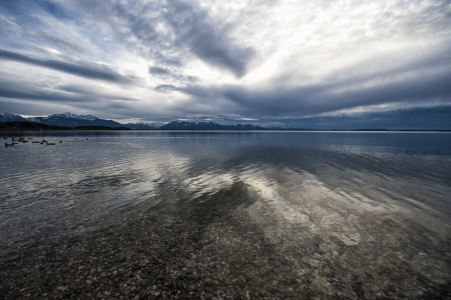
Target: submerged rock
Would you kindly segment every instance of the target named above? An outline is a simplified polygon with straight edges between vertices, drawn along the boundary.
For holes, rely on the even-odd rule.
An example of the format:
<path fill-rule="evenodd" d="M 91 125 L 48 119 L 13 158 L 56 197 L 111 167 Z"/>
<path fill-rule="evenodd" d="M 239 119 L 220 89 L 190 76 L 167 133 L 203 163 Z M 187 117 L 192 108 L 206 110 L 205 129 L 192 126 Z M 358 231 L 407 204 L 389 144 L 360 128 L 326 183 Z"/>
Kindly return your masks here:
<path fill-rule="evenodd" d="M 319 235 L 293 223 L 274 222 L 273 217 L 267 217 L 265 221 L 255 221 L 254 201 L 241 184 L 218 194 L 181 206 L 176 209 L 162 205 L 140 215 L 136 215 L 127 223 L 113 225 L 100 230 L 48 244 L 32 243 L 28 247 L 1 258 L 0 281 L 0 293 L 4 299 L 18 299 L 28 297 L 36 299 L 88 298 L 109 299 L 364 299 L 416 299 L 433 298 L 450 299 L 450 254 L 431 244 L 419 251 L 420 246 L 410 243 L 417 238 L 407 236 L 393 240 L 389 238 L 392 227 L 379 226 L 372 234 L 377 237 L 376 241 L 364 241 L 349 245 L 334 236 Z"/>

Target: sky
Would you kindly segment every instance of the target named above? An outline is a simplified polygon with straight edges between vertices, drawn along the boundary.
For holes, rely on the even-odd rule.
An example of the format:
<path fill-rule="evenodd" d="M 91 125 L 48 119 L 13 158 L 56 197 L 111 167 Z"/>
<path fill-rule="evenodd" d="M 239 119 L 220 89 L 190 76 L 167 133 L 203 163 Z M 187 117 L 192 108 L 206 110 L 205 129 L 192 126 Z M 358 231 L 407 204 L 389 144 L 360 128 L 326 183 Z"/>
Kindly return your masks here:
<path fill-rule="evenodd" d="M 385 128 L 392 129 L 451 129 L 451 0 L 420 1 L 414 0 L 336 0 L 296 1 L 270 0 L 190 1 L 174 0 L 1 0 L 0 5 L 0 111 L 26 116 L 46 116 L 51 114 L 67 112 L 115 120 L 122 123 L 137 122 L 168 122 L 174 120 L 208 120 L 223 124 L 244 123 L 267 126 L 284 126 L 325 129 Z"/>

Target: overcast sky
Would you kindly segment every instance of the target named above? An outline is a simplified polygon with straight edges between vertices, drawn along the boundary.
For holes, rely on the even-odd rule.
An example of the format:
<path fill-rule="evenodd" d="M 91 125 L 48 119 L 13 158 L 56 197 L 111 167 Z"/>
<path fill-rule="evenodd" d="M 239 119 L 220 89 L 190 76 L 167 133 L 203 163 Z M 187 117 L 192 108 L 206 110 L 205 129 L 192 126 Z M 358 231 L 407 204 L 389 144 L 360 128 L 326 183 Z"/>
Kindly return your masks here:
<path fill-rule="evenodd" d="M 139 122 L 206 119 L 224 123 L 245 123 L 330 128 L 424 128 L 451 129 L 451 1 L 378 0 L 314 1 L 231 0 L 227 1 L 135 0 L 33 0 L 0 0 L 0 111 L 29 116 L 45 116 L 66 111 L 78 114 L 89 114 L 122 122 Z"/>

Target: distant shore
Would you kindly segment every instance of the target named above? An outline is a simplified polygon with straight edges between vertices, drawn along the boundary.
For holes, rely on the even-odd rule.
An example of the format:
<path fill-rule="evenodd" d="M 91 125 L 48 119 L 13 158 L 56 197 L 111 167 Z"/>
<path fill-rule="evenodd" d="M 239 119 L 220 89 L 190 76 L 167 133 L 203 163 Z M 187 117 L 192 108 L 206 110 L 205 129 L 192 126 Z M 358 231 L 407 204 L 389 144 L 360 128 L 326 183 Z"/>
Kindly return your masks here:
<path fill-rule="evenodd" d="M 0 122 L 0 132 L 38 132 L 61 131 L 81 131 L 85 130 L 92 131 L 101 131 L 105 130 L 110 131 L 139 130 L 137 131 L 265 131 L 311 131 L 328 132 L 332 131 L 351 132 L 451 132 L 451 130 L 432 130 L 410 129 L 393 130 L 387 129 L 352 129 L 348 130 L 338 129 L 298 129 L 294 128 L 284 129 L 276 129 L 272 128 L 256 129 L 200 129 L 178 128 L 166 128 L 144 129 L 136 129 L 125 127 L 90 126 L 67 127 L 55 125 L 50 125 L 32 122 L 6 122 L 4 123 Z"/>
<path fill-rule="evenodd" d="M 67 127 L 55 125 L 50 125 L 31 122 L 7 122 L 5 123 L 0 123 L 0 132 L 38 132 L 59 131 L 63 131 L 86 130 L 131 130 L 126 127 L 117 127 L 95 126 L 89 126 Z"/>

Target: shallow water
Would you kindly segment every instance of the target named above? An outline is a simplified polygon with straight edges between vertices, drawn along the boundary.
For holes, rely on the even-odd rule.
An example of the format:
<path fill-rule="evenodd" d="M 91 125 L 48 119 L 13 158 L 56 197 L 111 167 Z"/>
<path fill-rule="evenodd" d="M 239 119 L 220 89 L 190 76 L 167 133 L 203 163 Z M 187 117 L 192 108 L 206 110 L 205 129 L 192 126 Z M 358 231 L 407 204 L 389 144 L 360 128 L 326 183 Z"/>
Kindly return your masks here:
<path fill-rule="evenodd" d="M 217 230 L 216 221 L 235 217 L 252 224 L 267 243 L 312 267 L 329 258 L 355 273 L 369 272 L 386 264 L 404 263 L 410 270 L 428 278 L 436 285 L 449 285 L 451 240 L 451 133 L 339 132 L 131 132 L 55 132 L 44 134 L 29 134 L 35 141 L 44 138 L 51 142 L 63 141 L 53 146 L 28 143 L 0 149 L 0 254 L 14 253 L 32 243 L 49 243 L 64 237 L 78 235 L 123 222 L 162 206 L 168 215 L 176 213 L 202 223 L 205 237 L 209 236 L 209 228 Z M 305 268 L 297 271 L 302 275 Z"/>

